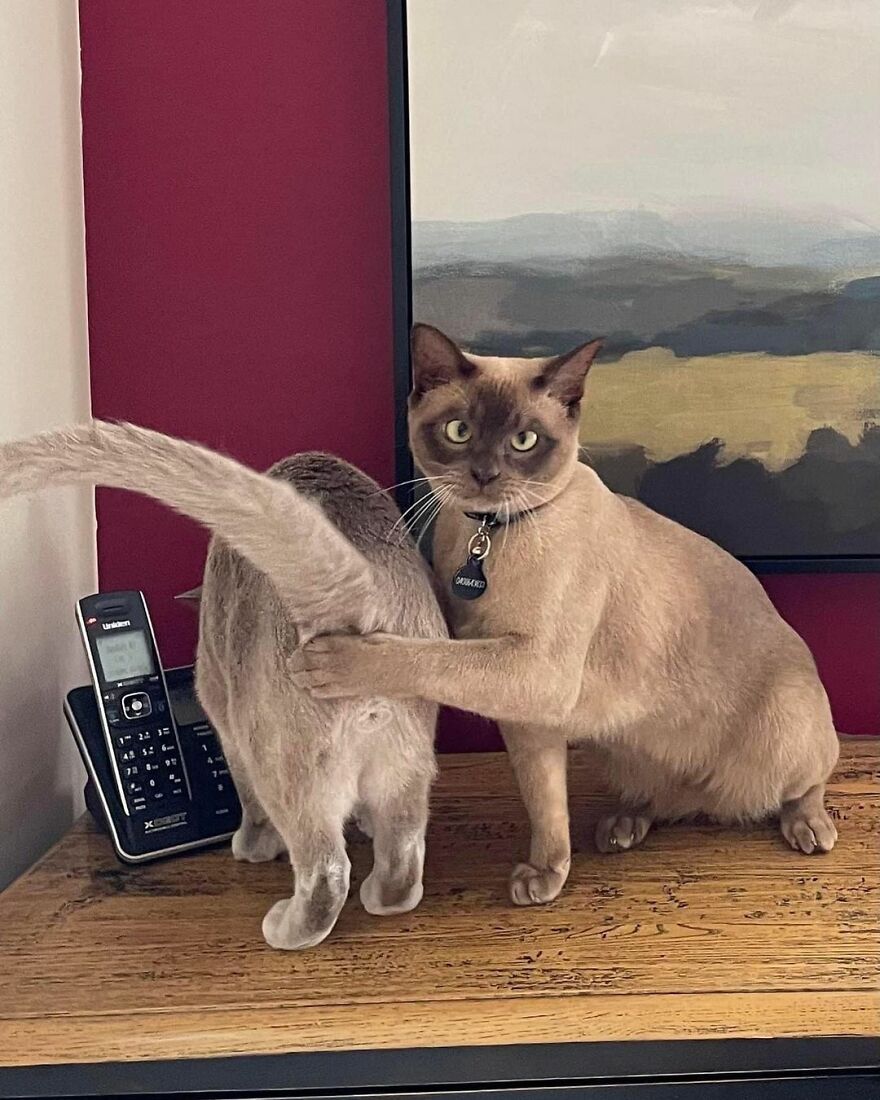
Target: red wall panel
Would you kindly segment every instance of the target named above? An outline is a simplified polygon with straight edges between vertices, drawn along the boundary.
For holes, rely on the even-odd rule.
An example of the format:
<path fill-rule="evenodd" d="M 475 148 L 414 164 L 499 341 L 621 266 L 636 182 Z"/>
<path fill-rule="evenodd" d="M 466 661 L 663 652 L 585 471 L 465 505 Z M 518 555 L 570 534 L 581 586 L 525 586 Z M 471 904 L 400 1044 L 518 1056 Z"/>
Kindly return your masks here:
<path fill-rule="evenodd" d="M 387 484 L 393 479 L 388 131 L 384 0 L 186 0 L 81 0 L 86 217 L 93 408 L 97 416 L 124 418 L 218 446 L 261 468 L 297 449 L 322 448 L 344 455 Z M 880 578 L 791 576 L 770 579 L 768 587 L 781 609 L 813 646 L 832 696 L 840 727 L 853 732 L 877 731 L 880 708 Z M 134 495 L 101 491 L 98 500 L 99 567 L 102 587 L 144 587 L 167 663 L 190 661 L 195 634 L 195 617 L 170 598 L 199 579 L 207 539 L 196 526 Z M 445 745 L 495 744 L 489 724 L 445 718 Z"/>
<path fill-rule="evenodd" d="M 807 642 L 813 652 L 830 697 L 838 731 L 855 734 L 880 734 L 880 574 L 819 575 L 791 574 L 765 578 L 765 586 L 778 609 Z"/>
<path fill-rule="evenodd" d="M 125 418 L 217 446 L 258 467 L 303 448 L 331 448 L 387 484 L 393 480 L 387 101 L 385 0 L 262 0 L 256 5 L 234 0 L 81 0 L 83 111 L 92 394 L 95 416 Z M 134 495 L 101 491 L 98 502 L 101 586 L 142 587 L 147 591 L 166 662 L 190 660 L 195 630 L 191 611 L 172 604 L 171 595 L 199 579 L 206 538 L 195 526 Z"/>

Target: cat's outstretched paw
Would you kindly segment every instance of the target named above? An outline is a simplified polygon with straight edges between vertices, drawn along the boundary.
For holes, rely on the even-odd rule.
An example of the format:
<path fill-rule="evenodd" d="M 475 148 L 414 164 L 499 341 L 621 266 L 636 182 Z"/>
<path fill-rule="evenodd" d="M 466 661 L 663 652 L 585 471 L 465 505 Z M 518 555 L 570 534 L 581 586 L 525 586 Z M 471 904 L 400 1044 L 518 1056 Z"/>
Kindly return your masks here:
<path fill-rule="evenodd" d="M 316 698 L 333 699 L 367 696 L 375 694 L 393 694 L 393 667 L 386 652 L 386 635 L 380 633 L 365 636 L 346 634 L 325 635 L 314 638 L 294 653 L 291 659 L 292 679 L 296 685 Z"/>
<path fill-rule="evenodd" d="M 614 853 L 628 850 L 638 845 L 643 841 L 651 826 L 653 820 L 645 814 L 621 811 L 601 818 L 596 826 L 595 843 L 598 850 L 603 853 Z"/>
<path fill-rule="evenodd" d="M 240 861 L 256 863 L 273 861 L 287 850 L 282 838 L 270 821 L 257 824 L 245 815 L 240 826 L 233 835 L 231 843 L 233 857 Z"/>
<path fill-rule="evenodd" d="M 568 877 L 568 865 L 562 870 L 547 868 L 537 868 L 529 864 L 518 864 L 513 870 L 509 886 L 511 899 L 515 905 L 524 906 L 547 903 L 554 900 L 560 893 Z"/>

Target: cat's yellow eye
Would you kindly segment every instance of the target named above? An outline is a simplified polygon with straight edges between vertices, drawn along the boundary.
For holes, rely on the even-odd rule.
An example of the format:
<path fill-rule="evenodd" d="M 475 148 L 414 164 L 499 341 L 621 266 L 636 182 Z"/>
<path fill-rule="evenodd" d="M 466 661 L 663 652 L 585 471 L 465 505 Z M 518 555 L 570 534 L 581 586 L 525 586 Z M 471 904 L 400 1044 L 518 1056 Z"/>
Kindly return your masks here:
<path fill-rule="evenodd" d="M 532 430 L 524 430 L 512 436 L 510 441 L 513 448 L 518 451 L 523 452 L 529 451 L 534 448 L 538 441 L 538 436 L 536 432 Z"/>
<path fill-rule="evenodd" d="M 456 444 L 462 444 L 467 442 L 471 437 L 471 430 L 468 424 L 461 420 L 451 420 L 445 424 L 444 431 L 447 438 L 452 442 Z"/>

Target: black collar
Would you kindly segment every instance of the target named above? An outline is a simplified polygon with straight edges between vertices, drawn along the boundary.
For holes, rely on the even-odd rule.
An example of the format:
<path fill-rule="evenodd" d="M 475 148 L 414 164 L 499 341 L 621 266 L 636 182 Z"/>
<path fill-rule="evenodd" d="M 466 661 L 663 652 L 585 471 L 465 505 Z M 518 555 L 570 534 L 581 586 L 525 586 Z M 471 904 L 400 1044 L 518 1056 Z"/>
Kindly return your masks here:
<path fill-rule="evenodd" d="M 493 529 L 502 526 L 509 526 L 528 516 L 533 514 L 545 507 L 548 501 L 534 507 L 510 514 L 473 512 L 464 512 L 466 517 L 479 522 L 484 528 Z"/>

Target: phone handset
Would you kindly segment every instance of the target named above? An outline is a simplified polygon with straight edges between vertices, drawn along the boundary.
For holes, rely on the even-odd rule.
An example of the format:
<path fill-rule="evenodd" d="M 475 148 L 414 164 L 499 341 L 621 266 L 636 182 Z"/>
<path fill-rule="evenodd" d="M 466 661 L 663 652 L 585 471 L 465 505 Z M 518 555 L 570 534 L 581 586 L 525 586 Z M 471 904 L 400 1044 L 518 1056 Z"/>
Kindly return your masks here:
<path fill-rule="evenodd" d="M 77 619 L 84 641 L 109 758 L 122 806 L 128 816 L 165 812 L 181 802 L 188 802 L 192 796 L 169 694 L 144 596 L 139 590 L 97 594 L 80 599 L 77 606 Z"/>

